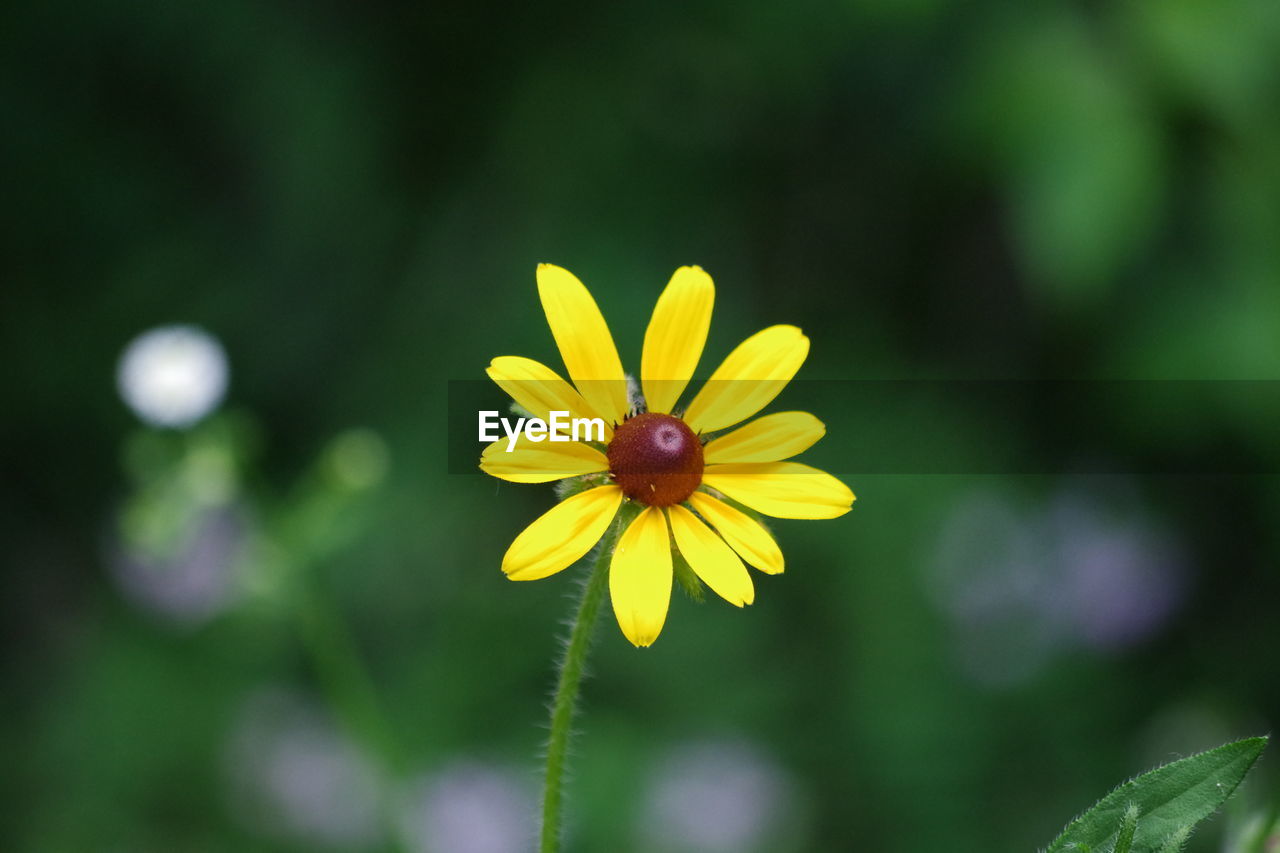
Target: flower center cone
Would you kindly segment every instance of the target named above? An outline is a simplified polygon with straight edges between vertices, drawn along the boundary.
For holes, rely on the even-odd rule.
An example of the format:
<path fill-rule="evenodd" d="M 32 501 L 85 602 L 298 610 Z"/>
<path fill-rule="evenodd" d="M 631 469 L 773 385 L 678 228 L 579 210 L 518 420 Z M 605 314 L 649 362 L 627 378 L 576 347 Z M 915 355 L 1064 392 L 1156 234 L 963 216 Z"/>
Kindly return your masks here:
<path fill-rule="evenodd" d="M 673 506 L 686 500 L 700 484 L 704 465 L 702 442 L 683 421 L 671 415 L 656 413 L 642 413 L 627 420 L 616 428 L 614 436 L 607 449 L 610 473 L 627 497 L 651 506 Z"/>

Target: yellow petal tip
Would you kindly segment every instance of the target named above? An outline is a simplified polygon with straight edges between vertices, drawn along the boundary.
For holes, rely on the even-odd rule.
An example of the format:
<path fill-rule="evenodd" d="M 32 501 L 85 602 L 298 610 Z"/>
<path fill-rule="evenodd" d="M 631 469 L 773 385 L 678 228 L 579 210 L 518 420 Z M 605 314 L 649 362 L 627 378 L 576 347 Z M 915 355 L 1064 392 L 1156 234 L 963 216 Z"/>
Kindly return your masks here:
<path fill-rule="evenodd" d="M 530 573 L 522 569 L 508 569 L 505 565 L 502 570 L 507 580 L 521 582 L 539 579 L 541 575 Z"/>
<path fill-rule="evenodd" d="M 624 630 L 623 633 L 627 640 L 637 649 L 650 647 L 656 639 L 656 636 L 650 636 L 640 635 L 634 636 L 629 632 Z"/>

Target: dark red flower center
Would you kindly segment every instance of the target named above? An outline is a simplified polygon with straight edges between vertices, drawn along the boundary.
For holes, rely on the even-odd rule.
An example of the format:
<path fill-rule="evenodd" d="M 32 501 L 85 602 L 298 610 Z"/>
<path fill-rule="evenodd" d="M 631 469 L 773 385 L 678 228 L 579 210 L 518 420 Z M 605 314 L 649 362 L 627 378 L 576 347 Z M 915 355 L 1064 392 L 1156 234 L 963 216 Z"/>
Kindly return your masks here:
<path fill-rule="evenodd" d="M 627 420 L 616 428 L 607 450 L 610 474 L 626 496 L 651 506 L 673 506 L 686 500 L 700 484 L 703 470 L 703 448 L 699 439 L 683 421 L 670 415 L 657 413 L 642 413 Z"/>

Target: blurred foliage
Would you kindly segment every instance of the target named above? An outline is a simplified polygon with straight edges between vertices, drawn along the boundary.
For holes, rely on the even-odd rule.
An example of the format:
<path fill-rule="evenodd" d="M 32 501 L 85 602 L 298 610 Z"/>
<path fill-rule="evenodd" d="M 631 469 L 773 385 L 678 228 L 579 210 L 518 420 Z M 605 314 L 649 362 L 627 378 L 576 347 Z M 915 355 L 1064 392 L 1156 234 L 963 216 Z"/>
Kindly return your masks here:
<path fill-rule="evenodd" d="M 446 379 L 477 379 L 492 356 L 518 353 L 558 364 L 532 285 L 537 261 L 563 263 L 594 289 L 628 364 L 635 365 L 651 303 L 675 266 L 697 262 L 714 275 L 720 294 L 703 370 L 758 327 L 793 321 L 813 339 L 807 378 L 1280 379 L 1280 6 L 1269 0 L 939 2 L 462 5 L 54 0 L 0 11 L 0 151 L 9 221 L 0 232 L 2 342 L 14 384 L 3 422 L 6 569 L 1 843 L 16 850 L 378 849 L 381 830 L 288 818 L 360 801 L 324 780 L 366 778 L 325 745 L 351 737 L 388 791 L 466 760 L 515 769 L 515 786 L 533 782 L 560 623 L 577 570 L 544 584 L 509 585 L 497 569 L 507 542 L 552 500 L 552 490 L 445 473 L 447 434 Z M 1055 477 L 862 476 L 841 470 L 860 498 L 851 515 L 834 524 L 777 523 L 789 572 L 762 578 L 751 609 L 677 599 L 658 646 L 640 654 L 602 623 L 570 794 L 573 850 L 650 849 L 662 756 L 704 739 L 751 743 L 788 797 L 760 845 L 799 850 L 1029 850 L 1133 770 L 1274 726 L 1280 707 L 1280 640 L 1276 477 L 1141 478 L 1090 484 L 1103 519 L 1117 490 L 1168 531 L 1189 575 L 1180 608 L 1131 643 L 1056 645 L 1019 677 L 975 678 L 961 656 L 974 611 L 938 599 L 940 533 L 976 492 L 1037 516 L 1072 486 Z M 231 360 L 227 409 L 188 434 L 143 434 L 112 388 L 115 359 L 134 335 L 168 321 L 195 323 L 219 337 Z M 119 555 L 141 544 L 153 558 L 203 543 L 192 521 L 211 505 L 226 511 L 207 528 L 243 544 L 225 602 L 198 618 L 174 619 L 128 592 Z M 1050 417 L 1011 421 L 930 401 L 894 414 L 859 411 L 837 397 L 816 409 L 834 428 L 825 443 L 951 435 L 959 459 L 988 445 L 1072 441 Z M 1110 399 L 1093 414 L 1151 442 L 1275 471 L 1273 407 L 1185 406 L 1176 421 Z M 235 792 L 245 764 L 234 745 L 263 690 L 316 709 L 303 744 L 329 758 L 284 764 L 317 799 L 246 810 Z M 1192 838 L 1191 851 L 1267 831 L 1277 776 L 1266 759 L 1223 823 Z M 1038 608 L 1001 611 L 998 649 L 1047 635 L 1071 602 L 1027 596 Z M 1091 538 L 1063 559 L 1068 574 L 1091 559 Z M 1025 551 L 994 541 L 977 568 Z M 1013 577 L 1042 590 L 1035 558 Z M 1121 594 L 1103 582 L 1084 608 Z"/>

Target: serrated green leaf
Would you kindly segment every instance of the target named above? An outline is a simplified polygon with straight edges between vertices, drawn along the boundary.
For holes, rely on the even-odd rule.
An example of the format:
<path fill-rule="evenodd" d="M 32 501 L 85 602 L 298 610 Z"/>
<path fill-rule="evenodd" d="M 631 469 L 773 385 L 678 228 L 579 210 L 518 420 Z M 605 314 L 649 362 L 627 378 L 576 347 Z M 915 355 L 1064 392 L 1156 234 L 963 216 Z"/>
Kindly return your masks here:
<path fill-rule="evenodd" d="M 1120 786 L 1070 823 L 1059 837 L 1050 844 L 1045 853 L 1086 849 L 1112 850 L 1119 839 L 1126 811 L 1132 805 L 1138 807 L 1140 816 L 1130 849 L 1135 853 L 1154 853 L 1162 850 L 1173 837 L 1180 834 L 1182 839 L 1194 825 L 1215 812 L 1237 787 L 1267 745 L 1268 737 L 1256 737 L 1238 741 L 1161 766 Z"/>

